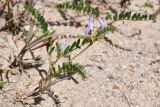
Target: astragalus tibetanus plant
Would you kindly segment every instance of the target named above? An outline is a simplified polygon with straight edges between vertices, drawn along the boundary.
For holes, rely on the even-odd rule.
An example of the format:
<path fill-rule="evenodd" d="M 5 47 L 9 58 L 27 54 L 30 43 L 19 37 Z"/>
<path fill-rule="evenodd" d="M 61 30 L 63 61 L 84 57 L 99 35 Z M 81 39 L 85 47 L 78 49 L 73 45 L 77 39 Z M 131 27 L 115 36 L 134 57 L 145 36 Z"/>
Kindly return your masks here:
<path fill-rule="evenodd" d="M 27 6 L 26 9 L 27 12 L 32 15 L 33 18 L 42 30 L 42 35 L 38 37 L 40 38 L 34 39 L 33 38 L 33 26 L 35 26 L 33 22 L 31 22 L 30 30 L 29 30 L 27 38 L 26 44 L 22 49 L 18 56 L 15 59 L 10 66 L 12 68 L 17 67 L 21 67 L 23 70 L 23 56 L 24 56 L 26 52 L 30 51 L 34 52 L 34 50 L 41 48 L 45 46 L 48 53 L 49 59 L 48 58 L 49 66 L 49 70 L 47 73 L 46 77 L 40 80 L 37 87 L 33 91 L 26 95 L 28 97 L 36 95 L 34 94 L 38 95 L 48 89 L 50 85 L 51 85 L 53 81 L 52 80 L 53 78 L 62 79 L 60 78 L 65 77 L 78 73 L 84 80 L 86 77 L 85 73 L 86 74 L 85 70 L 83 66 L 77 63 L 74 63 L 74 59 L 76 58 L 93 44 L 99 40 L 104 39 L 112 45 L 116 47 L 118 45 L 115 45 L 111 42 L 110 42 L 105 34 L 108 32 L 112 32 L 115 31 L 115 26 L 111 25 L 116 21 L 129 20 L 134 21 L 149 20 L 153 19 L 153 16 L 151 15 L 146 14 L 122 11 L 122 12 L 116 14 L 110 15 L 109 19 L 112 19 L 113 23 L 107 23 L 108 13 L 105 18 L 104 18 L 100 16 L 98 7 L 96 8 L 91 8 L 91 6 L 84 4 L 81 0 L 78 4 L 68 3 L 57 6 L 59 9 L 63 8 L 77 10 L 82 11 L 85 13 L 89 14 L 89 20 L 86 28 L 84 32 L 85 34 L 74 36 L 78 39 L 71 44 L 67 44 L 64 48 L 60 42 L 59 41 L 63 35 L 59 37 L 57 35 L 55 31 L 49 31 L 48 28 L 48 24 L 45 20 L 43 16 L 38 10 L 31 6 Z M 59 60 L 68 55 L 69 55 L 68 60 L 65 62 L 61 62 L 61 64 L 57 65 L 56 65 Z M 93 31 L 94 23 L 93 19 L 94 20 L 99 22 L 99 29 L 96 29 L 96 31 Z M 72 55 L 74 56 L 70 56 L 69 53 L 70 53 L 77 50 L 82 50 L 77 54 Z M 52 59 L 52 53 L 55 52 L 56 54 L 56 59 Z"/>

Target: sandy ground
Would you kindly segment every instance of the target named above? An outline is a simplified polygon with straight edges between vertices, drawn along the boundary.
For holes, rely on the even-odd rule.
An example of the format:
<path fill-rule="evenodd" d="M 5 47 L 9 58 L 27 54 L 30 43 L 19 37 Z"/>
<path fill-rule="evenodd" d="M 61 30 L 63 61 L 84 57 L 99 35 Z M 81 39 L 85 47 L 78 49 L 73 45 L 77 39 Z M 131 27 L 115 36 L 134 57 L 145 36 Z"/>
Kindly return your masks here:
<path fill-rule="evenodd" d="M 33 99 L 28 99 L 23 102 L 31 103 L 33 107 L 102 107 L 160 107 L 160 34 L 160 16 L 158 16 L 156 22 L 148 21 L 123 21 L 113 24 L 118 28 L 116 33 L 107 33 L 106 36 L 110 38 L 114 43 L 124 48 L 124 50 L 117 48 L 113 49 L 109 44 L 102 41 L 97 42 L 90 48 L 77 58 L 75 61 L 80 63 L 85 66 L 87 73 L 87 79 L 83 81 L 78 75 L 74 75 L 74 77 L 78 82 L 78 84 L 72 80 L 66 79 L 59 82 L 52 86 L 51 85 L 51 89 L 54 93 L 54 97 L 61 103 L 56 104 L 51 97 L 49 97 L 45 94 L 41 95 L 43 99 L 39 99 L 39 103 L 34 103 Z M 28 92 L 32 91 L 38 84 L 38 82 L 41 78 L 38 71 L 48 71 L 47 53 L 45 52 L 45 48 L 41 48 L 43 49 L 36 50 L 34 54 L 36 57 L 39 56 L 41 57 L 43 61 L 41 66 L 37 67 L 37 69 L 34 68 L 26 69 L 27 75 L 25 72 L 21 75 L 9 75 L 10 83 L 6 84 L 2 90 L 0 90 L 0 107 L 23 107 L 22 103 L 16 102 L 18 97 L 23 95 Z M 88 20 L 88 16 L 82 15 L 84 14 L 70 11 L 66 11 L 66 15 L 67 19 L 65 20 L 57 9 L 50 7 L 51 4 L 57 2 L 53 0 L 44 0 L 44 2 L 37 0 L 36 3 L 36 7 L 43 11 L 45 17 L 48 22 L 53 23 L 57 21 L 64 23 L 68 23 L 73 20 L 82 25 L 78 27 L 67 25 L 68 26 L 60 25 L 51 25 L 52 29 L 55 29 L 57 34 L 72 34 L 72 35 L 84 33 L 84 27 Z M 23 39 L 17 40 L 21 36 L 19 35 L 13 37 L 12 34 L 5 32 L 0 32 L 0 64 L 6 65 L 9 64 L 6 59 L 9 59 L 9 56 L 14 54 L 18 54 L 18 53 L 24 44 Z M 153 1 L 155 7 L 154 9 L 146 8 L 142 7 L 146 0 L 131 0 L 131 5 L 129 5 L 127 9 L 138 12 L 142 12 L 153 13 L 156 9 L 157 4 L 156 0 Z M 118 4 L 120 0 L 107 0 L 108 4 L 114 8 L 120 10 L 119 4 Z M 94 4 L 92 5 L 97 5 L 103 9 L 104 13 L 107 11 L 107 7 L 105 4 L 101 4 L 95 0 L 93 0 Z M 73 41 L 72 39 L 68 39 L 60 41 L 64 43 L 69 43 Z M 28 51 L 24 59 L 31 59 L 31 55 Z M 16 46 L 13 41 L 16 40 Z M 125 49 L 130 49 L 130 51 L 125 50 Z M 27 74 L 30 74 L 29 78 Z M 27 26 L 24 27 L 27 29 Z M 139 34 L 139 30 L 141 33 Z M 30 106 L 26 105 L 28 107 Z"/>

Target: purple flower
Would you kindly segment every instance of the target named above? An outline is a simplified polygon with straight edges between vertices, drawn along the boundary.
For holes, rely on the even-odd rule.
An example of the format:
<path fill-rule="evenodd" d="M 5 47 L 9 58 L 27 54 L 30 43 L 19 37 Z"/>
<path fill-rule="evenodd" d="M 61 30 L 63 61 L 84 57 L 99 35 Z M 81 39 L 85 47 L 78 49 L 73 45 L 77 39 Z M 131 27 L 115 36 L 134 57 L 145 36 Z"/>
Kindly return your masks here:
<path fill-rule="evenodd" d="M 93 30 L 94 16 L 92 14 L 89 18 L 88 24 L 87 25 L 85 29 L 85 35 L 87 35 L 91 34 L 92 29 Z M 103 17 L 99 17 L 98 19 L 99 25 L 100 23 L 100 28 L 102 28 L 102 29 L 106 27 L 107 25 L 105 22 L 104 18 Z"/>
<path fill-rule="evenodd" d="M 94 17 L 92 14 L 89 19 L 88 23 L 85 30 L 85 35 L 91 34 L 91 30 L 93 30 Z"/>
<path fill-rule="evenodd" d="M 100 28 L 105 28 L 107 25 L 105 22 L 103 17 L 99 17 L 98 19 L 100 26 Z"/>

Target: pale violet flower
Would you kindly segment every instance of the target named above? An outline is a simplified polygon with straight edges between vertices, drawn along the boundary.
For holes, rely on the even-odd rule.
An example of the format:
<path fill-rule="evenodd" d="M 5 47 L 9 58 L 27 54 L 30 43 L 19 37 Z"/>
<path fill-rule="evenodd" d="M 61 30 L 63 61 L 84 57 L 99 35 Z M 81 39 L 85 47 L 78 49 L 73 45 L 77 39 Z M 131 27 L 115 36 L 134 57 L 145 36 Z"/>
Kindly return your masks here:
<path fill-rule="evenodd" d="M 99 17 L 98 19 L 100 26 L 100 28 L 105 28 L 107 25 L 105 22 L 103 17 Z"/>
<path fill-rule="evenodd" d="M 91 34 L 91 32 L 93 29 L 94 17 L 92 14 L 89 18 L 89 20 L 85 30 L 85 35 Z"/>
<path fill-rule="evenodd" d="M 85 35 L 87 35 L 91 34 L 91 32 L 93 29 L 94 20 L 94 16 L 92 14 L 89 18 L 89 20 L 87 25 L 85 29 Z M 106 27 L 107 25 L 105 22 L 104 18 L 103 17 L 99 17 L 98 19 L 99 25 L 100 23 L 100 28 L 102 28 L 102 29 Z"/>

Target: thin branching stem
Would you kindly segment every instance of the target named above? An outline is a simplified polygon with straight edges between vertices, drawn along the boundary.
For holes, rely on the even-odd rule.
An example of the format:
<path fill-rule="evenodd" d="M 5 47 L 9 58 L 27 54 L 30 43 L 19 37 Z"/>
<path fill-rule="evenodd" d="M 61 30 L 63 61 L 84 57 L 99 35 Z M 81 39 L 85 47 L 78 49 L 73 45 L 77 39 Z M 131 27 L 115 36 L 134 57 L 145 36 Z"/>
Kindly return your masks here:
<path fill-rule="evenodd" d="M 85 51 L 93 44 L 90 44 L 81 51 L 72 58 L 70 59 L 73 60 Z"/>

